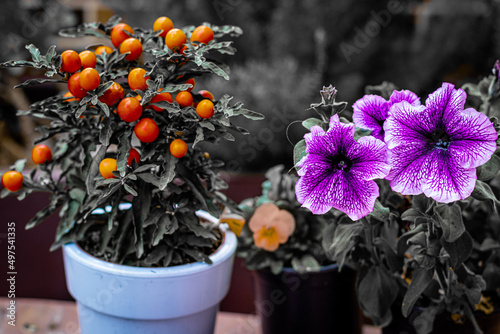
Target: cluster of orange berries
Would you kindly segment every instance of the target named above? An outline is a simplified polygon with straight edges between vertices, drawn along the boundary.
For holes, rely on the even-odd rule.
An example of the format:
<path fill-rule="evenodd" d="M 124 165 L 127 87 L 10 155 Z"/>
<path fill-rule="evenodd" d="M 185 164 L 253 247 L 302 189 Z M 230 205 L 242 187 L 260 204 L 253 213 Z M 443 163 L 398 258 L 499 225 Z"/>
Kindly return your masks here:
<path fill-rule="evenodd" d="M 68 91 L 64 96 L 67 102 L 83 99 L 91 91 L 97 89 L 101 83 L 100 73 L 95 68 L 97 64 L 97 55 L 110 54 L 114 50 L 107 46 L 98 46 L 94 52 L 87 50 L 78 53 L 72 50 L 66 50 L 61 54 L 62 58 L 61 71 L 71 75 L 67 81 Z M 140 95 L 133 97 L 125 97 L 125 91 L 120 84 L 115 82 L 99 97 L 100 101 L 110 107 L 117 105 L 116 112 L 121 119 L 126 122 L 137 122 L 134 128 L 135 135 L 141 142 L 150 143 L 156 140 L 159 135 L 159 128 L 156 122 L 150 118 L 141 118 L 143 108 Z M 208 91 L 202 90 L 197 93 L 205 98 L 198 103 L 194 102 L 193 96 L 191 92 L 195 85 L 195 80 L 191 78 L 185 82 L 193 86 L 185 91 L 178 92 L 174 100 L 169 92 L 161 92 L 153 97 L 150 102 L 152 105 L 147 107 L 159 112 L 164 110 L 152 104 L 159 102 L 166 101 L 170 103 L 177 102 L 182 108 L 195 107 L 200 118 L 209 119 L 214 115 L 214 96 Z M 111 44 L 122 54 L 128 53 L 125 59 L 129 61 L 137 60 L 141 55 L 143 51 L 142 43 L 139 39 L 132 37 L 135 33 L 132 27 L 124 23 L 119 23 L 113 27 L 110 33 Z M 161 31 L 159 36 L 165 39 L 165 43 L 169 49 L 175 52 L 184 54 L 186 47 L 187 37 L 181 29 L 176 29 L 169 17 L 160 17 L 153 24 L 153 31 Z M 142 68 L 134 68 L 129 72 L 127 80 L 131 91 L 144 91 L 148 88 L 147 81 L 151 77 L 146 75 L 146 70 Z M 207 44 L 214 39 L 214 33 L 210 27 L 202 25 L 192 31 L 190 41 L 194 44 Z M 7 171 L 2 177 L 2 183 L 5 188 L 13 192 L 18 191 L 22 186 L 23 178 L 22 174 L 16 171 Z M 47 145 L 38 145 L 33 148 L 32 159 L 35 164 L 42 164 L 52 159 L 52 151 Z M 99 165 L 99 171 L 105 179 L 117 177 L 112 173 L 117 170 L 117 160 L 112 158 L 104 158 Z M 181 158 L 186 155 L 188 148 L 186 142 L 181 139 L 174 139 L 170 144 L 169 148 L 172 155 L 177 158 Z M 140 154 L 135 148 L 131 148 L 129 154 L 128 165 L 131 165 L 133 160 L 140 163 Z"/>

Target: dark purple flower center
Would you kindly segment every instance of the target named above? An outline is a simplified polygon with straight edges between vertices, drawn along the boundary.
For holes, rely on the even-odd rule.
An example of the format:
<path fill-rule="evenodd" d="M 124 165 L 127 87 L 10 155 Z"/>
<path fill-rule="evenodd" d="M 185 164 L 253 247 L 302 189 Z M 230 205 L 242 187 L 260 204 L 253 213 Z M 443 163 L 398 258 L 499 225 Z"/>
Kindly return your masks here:
<path fill-rule="evenodd" d="M 449 146 L 451 141 L 450 138 L 446 132 L 442 129 L 438 129 L 434 131 L 433 131 L 430 136 L 429 141 L 433 147 L 442 150 L 447 150 Z"/>
<path fill-rule="evenodd" d="M 332 168 L 337 170 L 344 171 L 348 172 L 350 169 L 352 165 L 352 161 L 343 155 L 341 154 L 333 157 L 330 161 Z"/>

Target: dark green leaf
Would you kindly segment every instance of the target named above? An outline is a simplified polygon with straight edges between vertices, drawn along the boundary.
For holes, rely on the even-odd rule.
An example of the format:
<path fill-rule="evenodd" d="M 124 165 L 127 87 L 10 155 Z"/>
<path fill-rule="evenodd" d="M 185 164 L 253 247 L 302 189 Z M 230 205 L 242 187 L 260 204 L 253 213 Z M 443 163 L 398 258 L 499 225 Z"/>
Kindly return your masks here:
<path fill-rule="evenodd" d="M 134 196 L 138 196 L 138 194 L 131 186 L 126 183 L 123 184 L 125 190 L 130 194 Z"/>
<path fill-rule="evenodd" d="M 101 146 L 95 155 L 90 164 L 89 171 L 87 176 L 86 183 L 87 193 L 89 194 L 93 194 L 95 190 L 95 177 L 100 174 L 99 173 L 99 165 L 105 156 L 107 147 L 105 146 Z"/>
<path fill-rule="evenodd" d="M 390 212 L 389 208 L 383 206 L 378 199 L 375 202 L 373 211 L 368 215 L 382 222 L 386 222 L 389 218 L 389 214 Z"/>
<path fill-rule="evenodd" d="M 492 179 L 497 175 L 500 170 L 500 159 L 497 155 L 493 154 L 488 162 L 477 168 L 477 174 L 478 180 L 485 181 L 487 181 Z"/>
<path fill-rule="evenodd" d="M 24 170 L 27 159 L 18 159 L 14 164 L 10 166 L 10 169 L 21 173 Z"/>
<path fill-rule="evenodd" d="M 292 261 L 291 261 L 293 269 L 299 273 L 317 272 L 320 271 L 321 267 L 317 261 L 313 256 L 308 254 L 301 257 L 300 259 L 296 257 L 292 258 Z"/>
<path fill-rule="evenodd" d="M 178 223 L 176 219 L 175 218 L 171 219 L 169 215 L 165 214 L 159 218 L 157 226 L 159 227 L 155 230 L 154 237 L 152 244 L 154 246 L 158 245 L 158 244 L 163 238 L 166 234 L 170 234 L 177 230 L 178 228 Z"/>
<path fill-rule="evenodd" d="M 99 136 L 99 140 L 101 144 L 107 147 L 109 144 L 112 133 L 111 124 L 112 123 L 110 118 L 104 118 L 104 119 L 101 123 L 102 126 L 100 130 Z"/>
<path fill-rule="evenodd" d="M 196 135 L 195 139 L 193 143 L 193 147 L 195 147 L 196 144 L 204 140 L 203 128 L 201 126 L 196 128 Z"/>
<path fill-rule="evenodd" d="M 119 140 L 119 144 L 117 156 L 117 169 L 122 177 L 125 176 L 127 168 L 128 163 L 128 159 L 130 152 L 130 135 L 131 135 L 130 131 L 125 131 L 124 133 L 120 135 Z"/>
<path fill-rule="evenodd" d="M 488 201 L 491 205 L 496 215 L 498 216 L 498 207 L 500 204 L 500 202 L 496 197 L 493 191 L 489 185 L 482 181 L 478 180 L 477 179 L 475 188 L 473 191 L 471 195 L 472 197 L 478 200 L 484 201 Z"/>
<path fill-rule="evenodd" d="M 229 80 L 230 79 L 228 75 L 224 70 L 214 63 L 209 61 L 206 61 L 201 64 L 202 68 L 211 70 L 214 73 L 222 77 L 227 80 Z"/>
<path fill-rule="evenodd" d="M 444 237 L 447 242 L 452 242 L 456 240 L 465 232 L 465 228 L 462 217 L 462 211 L 460 207 L 456 202 L 452 204 L 439 204 L 434 207 L 435 217 L 438 222 L 442 228 Z"/>
<path fill-rule="evenodd" d="M 41 58 L 41 55 L 39 49 L 34 46 L 33 44 L 30 44 L 26 46 L 26 48 L 30 53 L 34 62 L 40 62 Z"/>
<path fill-rule="evenodd" d="M 339 225 L 331 224 L 324 231 L 322 244 L 326 254 L 330 259 L 334 260 L 338 263 L 340 268 L 342 268 L 346 257 L 353 245 L 352 240 L 359 235 L 363 233 L 363 224 L 360 222 L 353 223 L 347 216 L 337 224 Z"/>
<path fill-rule="evenodd" d="M 431 282 L 433 278 L 434 274 L 434 269 L 417 268 L 413 271 L 411 283 L 403 299 L 402 308 L 402 312 L 405 317 L 408 317 L 418 299 L 427 287 Z"/>
<path fill-rule="evenodd" d="M 29 221 L 25 227 L 26 230 L 30 229 L 36 226 L 56 211 L 63 203 L 62 199 L 59 197 L 53 197 L 49 205 L 41 210 L 39 210 L 35 216 Z"/>
<path fill-rule="evenodd" d="M 399 287 L 395 279 L 391 276 L 387 270 L 379 266 L 373 266 L 363 270 L 358 274 L 356 288 L 359 304 L 365 315 L 372 319 L 375 325 L 385 327 L 392 319 L 390 308 L 398 296 Z"/>
<path fill-rule="evenodd" d="M 452 242 L 448 242 L 444 237 L 441 239 L 441 243 L 446 251 L 450 255 L 451 267 L 455 270 L 465 261 L 467 260 L 472 252 L 473 246 L 473 242 L 472 238 L 466 230 L 460 237 Z"/>
<path fill-rule="evenodd" d="M 301 139 L 295 146 L 294 149 L 294 153 L 293 157 L 294 161 L 294 165 L 297 170 L 299 169 L 298 164 L 302 159 L 304 157 L 307 155 L 306 148 L 307 148 L 306 144 L 305 139 Z"/>
<path fill-rule="evenodd" d="M 315 118 L 310 118 L 302 122 L 302 124 L 306 129 L 311 130 L 309 129 L 313 126 L 321 126 L 322 122 L 322 120 Z"/>
<path fill-rule="evenodd" d="M 29 79 L 18 85 L 14 86 L 14 88 L 21 88 L 33 85 L 41 84 L 46 83 L 65 83 L 65 81 L 57 79 L 53 79 L 49 78 L 47 79 L 43 78 L 45 79 Z"/>

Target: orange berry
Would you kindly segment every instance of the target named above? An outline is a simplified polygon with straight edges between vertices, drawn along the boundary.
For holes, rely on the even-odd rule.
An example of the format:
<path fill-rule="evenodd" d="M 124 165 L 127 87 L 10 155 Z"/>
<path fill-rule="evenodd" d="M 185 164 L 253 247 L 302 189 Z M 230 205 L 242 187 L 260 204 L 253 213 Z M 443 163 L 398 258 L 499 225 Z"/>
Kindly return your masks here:
<path fill-rule="evenodd" d="M 213 102 L 208 99 L 204 99 L 197 105 L 196 110 L 197 113 L 201 118 L 208 119 L 212 117 L 214 113 L 214 106 Z"/>
<path fill-rule="evenodd" d="M 140 155 L 138 151 L 134 148 L 131 148 L 129 153 L 128 160 L 128 165 L 132 165 L 132 161 L 134 160 L 138 163 L 140 163 Z"/>
<path fill-rule="evenodd" d="M 141 94 L 140 96 L 139 94 L 135 96 L 135 100 L 136 99 L 139 101 L 143 100 L 142 99 Z"/>
<path fill-rule="evenodd" d="M 175 99 L 176 102 L 182 107 L 187 107 L 192 106 L 193 102 L 193 98 L 191 93 L 187 91 L 182 91 L 178 93 Z"/>
<path fill-rule="evenodd" d="M 95 68 L 97 61 L 95 54 L 91 51 L 87 50 L 80 52 L 79 55 L 82 67 L 85 68 Z"/>
<path fill-rule="evenodd" d="M 188 149 L 185 141 L 181 139 L 176 139 L 171 142 L 171 143 L 169 148 L 172 155 L 177 158 L 182 158 L 186 154 Z"/>
<path fill-rule="evenodd" d="M 22 174 L 16 171 L 8 171 L 3 174 L 2 179 L 2 185 L 8 190 L 12 192 L 16 192 L 22 188 L 23 179 L 24 179 Z"/>
<path fill-rule="evenodd" d="M 85 68 L 81 73 L 80 71 L 79 81 L 80 87 L 88 91 L 94 90 L 95 89 L 99 86 L 100 82 L 100 76 L 98 72 L 98 71 L 93 68 Z"/>
<path fill-rule="evenodd" d="M 70 92 L 66 92 L 63 96 L 65 98 L 67 98 L 63 101 L 66 102 L 78 101 L 80 99 L 75 98 Z"/>
<path fill-rule="evenodd" d="M 44 163 L 52 160 L 52 152 L 50 148 L 46 145 L 41 144 L 33 147 L 31 157 L 32 155 L 32 161 L 36 164 L 42 164 Z"/>
<path fill-rule="evenodd" d="M 101 161 L 99 165 L 99 169 L 100 173 L 105 179 L 116 178 L 116 177 L 112 172 L 117 170 L 117 163 L 116 159 L 110 158 L 106 158 Z"/>
<path fill-rule="evenodd" d="M 161 93 L 154 96 L 150 101 L 151 104 L 162 101 L 167 101 L 171 103 L 173 102 L 173 99 L 170 93 L 166 92 L 162 93 Z M 157 111 L 158 112 L 162 112 L 163 110 L 162 108 L 152 105 L 153 110 Z"/>
<path fill-rule="evenodd" d="M 66 50 L 61 54 L 62 58 L 62 63 L 61 68 L 62 72 L 73 73 L 77 71 L 81 68 L 81 61 L 79 56 L 77 52 L 72 50 Z"/>
<path fill-rule="evenodd" d="M 119 51 L 122 54 L 129 52 L 131 52 L 124 58 L 127 60 L 132 61 L 137 59 L 141 56 L 143 49 L 142 44 L 138 39 L 134 38 L 128 38 L 121 43 Z"/>
<path fill-rule="evenodd" d="M 144 118 L 137 123 L 134 128 L 134 132 L 137 138 L 142 142 L 148 143 L 152 142 L 156 140 L 159 134 L 159 129 L 157 123 L 153 119 L 149 118 Z"/>
<path fill-rule="evenodd" d="M 86 96 L 87 95 L 87 91 L 81 87 L 79 80 L 79 79 L 81 72 L 77 72 L 72 75 L 71 76 L 68 80 L 68 89 L 71 94 L 76 98 L 80 99 Z"/>
<path fill-rule="evenodd" d="M 150 76 L 145 76 L 146 72 L 146 70 L 142 68 L 134 68 L 129 72 L 128 77 L 128 83 L 130 87 L 130 89 L 135 90 L 140 90 L 145 91 L 148 87 L 147 82 L 150 78 Z"/>
<path fill-rule="evenodd" d="M 186 84 L 191 84 L 192 86 L 192 87 L 187 89 L 186 91 L 191 92 L 195 85 L 195 79 L 193 78 L 188 79 L 185 83 Z"/>
<path fill-rule="evenodd" d="M 127 122 L 133 122 L 139 119 L 142 114 L 143 110 L 142 106 L 138 100 L 132 97 L 127 97 L 120 101 L 117 108 L 118 114 L 121 119 Z"/>
<path fill-rule="evenodd" d="M 111 41 L 113 45 L 117 48 L 119 47 L 121 43 L 131 37 L 125 31 L 129 31 L 132 35 L 134 34 L 134 30 L 127 24 L 123 23 L 119 23 L 112 28 L 110 35 Z"/>
<path fill-rule="evenodd" d="M 201 25 L 194 29 L 191 35 L 190 39 L 192 43 L 196 43 L 195 42 L 207 44 L 214 39 L 214 33 L 212 29 L 207 26 Z"/>
<path fill-rule="evenodd" d="M 170 30 L 167 34 L 165 38 L 165 42 L 168 48 L 174 51 L 174 52 L 178 52 L 183 46 L 186 42 L 187 38 L 185 34 L 182 30 L 175 28 Z"/>
<path fill-rule="evenodd" d="M 162 16 L 156 19 L 154 23 L 153 28 L 154 31 L 158 31 L 162 30 L 162 31 L 159 36 L 161 37 L 165 37 L 170 30 L 174 28 L 173 22 L 167 17 Z"/>
<path fill-rule="evenodd" d="M 109 106 L 113 106 L 114 105 L 124 98 L 125 93 L 123 88 L 122 87 L 122 86 L 115 82 L 113 82 L 113 83 L 99 98 L 99 100 Z"/>
<path fill-rule="evenodd" d="M 96 48 L 95 53 L 96 55 L 100 55 L 104 53 L 109 54 L 113 52 L 113 51 L 110 47 L 106 46 L 100 46 Z"/>
<path fill-rule="evenodd" d="M 211 99 L 209 100 L 214 101 L 214 97 L 212 93 L 206 90 L 202 90 L 197 93 L 199 94 L 207 99 Z"/>

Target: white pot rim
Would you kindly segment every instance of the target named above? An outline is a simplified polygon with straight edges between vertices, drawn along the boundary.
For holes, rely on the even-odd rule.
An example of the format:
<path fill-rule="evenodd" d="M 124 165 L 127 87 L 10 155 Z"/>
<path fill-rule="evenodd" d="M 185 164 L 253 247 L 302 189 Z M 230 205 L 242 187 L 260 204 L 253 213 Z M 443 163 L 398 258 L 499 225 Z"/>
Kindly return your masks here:
<path fill-rule="evenodd" d="M 209 264 L 201 261 L 182 265 L 167 267 L 139 267 L 117 264 L 105 261 L 97 258 L 83 250 L 80 246 L 73 242 L 63 245 L 65 255 L 70 257 L 75 261 L 87 267 L 106 273 L 119 276 L 150 279 L 155 278 L 180 277 L 190 275 L 208 270 L 224 262 L 234 254 L 237 246 L 237 239 L 235 234 L 224 226 L 218 225 L 223 234 L 223 238 L 221 244 L 215 252 L 209 256 L 213 263 Z M 206 215 L 199 215 L 206 219 Z M 209 219 L 213 221 L 215 218 Z"/>

